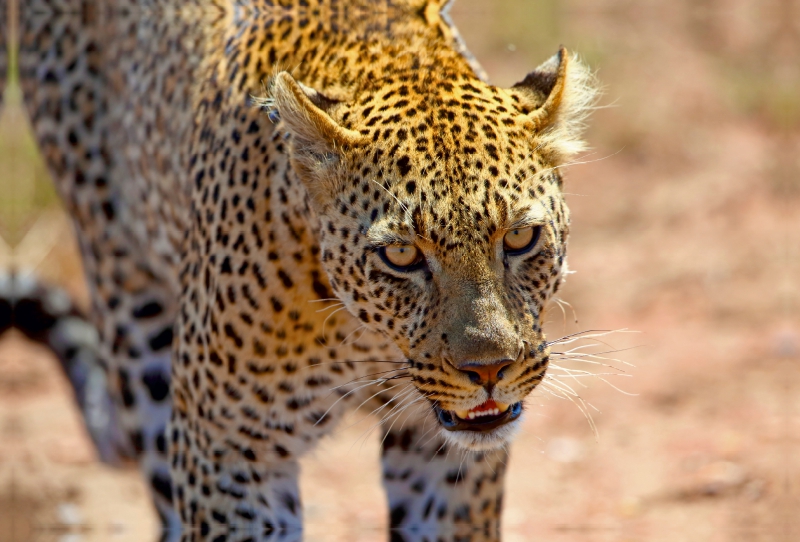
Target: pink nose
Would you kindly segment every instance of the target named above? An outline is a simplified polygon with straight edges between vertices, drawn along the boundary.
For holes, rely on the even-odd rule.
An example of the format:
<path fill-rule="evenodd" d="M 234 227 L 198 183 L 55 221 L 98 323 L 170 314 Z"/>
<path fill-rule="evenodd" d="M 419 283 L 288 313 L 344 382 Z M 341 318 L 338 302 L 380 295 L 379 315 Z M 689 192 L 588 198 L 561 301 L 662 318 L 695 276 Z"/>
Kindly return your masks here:
<path fill-rule="evenodd" d="M 487 364 L 468 363 L 459 367 L 459 370 L 467 374 L 473 383 L 483 386 L 493 387 L 502 377 L 502 370 L 513 363 L 513 360 L 507 359 L 498 362 Z"/>

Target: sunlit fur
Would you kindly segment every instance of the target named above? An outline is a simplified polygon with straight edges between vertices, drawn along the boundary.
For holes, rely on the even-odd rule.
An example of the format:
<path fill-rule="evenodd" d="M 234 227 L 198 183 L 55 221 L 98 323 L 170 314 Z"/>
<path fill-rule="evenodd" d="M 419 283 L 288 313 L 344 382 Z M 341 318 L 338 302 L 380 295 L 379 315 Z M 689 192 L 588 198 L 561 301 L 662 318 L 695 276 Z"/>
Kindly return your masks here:
<path fill-rule="evenodd" d="M 506 90 L 455 74 L 457 59 L 444 55 L 436 71 L 400 69 L 381 82 L 381 100 L 371 86 L 340 101 L 327 100 L 283 72 L 273 82 L 271 103 L 281 115 L 281 127 L 294 137 L 293 164 L 312 197 L 320 222 L 321 257 L 335 293 L 351 313 L 371 329 L 390 337 L 409 362 L 408 374 L 425 399 L 446 410 L 468 410 L 489 399 L 509 404 L 521 401 L 543 380 L 549 355 L 541 328 L 542 308 L 559 286 L 564 268 L 570 215 L 563 199 L 559 164 L 584 147 L 578 134 L 595 95 L 588 70 L 563 50 L 536 70 L 519 85 Z M 490 395 L 458 368 L 466 362 L 488 363 L 503 359 L 515 360 Z M 470 450 L 483 450 L 504 445 L 512 438 L 516 424 L 485 434 L 444 433 L 447 438 Z M 379 257 L 379 248 L 395 244 L 415 245 L 424 254 L 425 264 L 409 272 L 392 267 Z M 508 229 L 538 225 L 542 231 L 537 245 L 526 254 L 508 255 L 503 252 L 503 238 Z"/>
<path fill-rule="evenodd" d="M 21 2 L 20 80 L 38 143 L 76 224 L 101 336 L 101 349 L 118 418 L 166 522 L 183 522 L 202 535 L 245 523 L 263 533 L 301 528 L 298 460 L 334 429 L 350 407 L 362 407 L 380 417 L 383 476 L 392 527 L 480 527 L 487 533 L 499 524 L 508 441 L 519 421 L 485 436 L 440 433 L 433 409 L 466 409 L 483 403 L 489 395 L 463 372 L 464 364 L 514 360 L 491 393 L 496 402 L 521 402 L 543 379 L 550 353 L 541 329 L 543 307 L 557 289 L 564 274 L 569 215 L 563 199 L 561 168 L 581 149 L 580 128 L 594 96 L 589 72 L 563 48 L 553 57 L 508 89 L 488 85 L 441 11 L 445 0 L 264 0 L 124 1 L 105 3 L 52 25 L 46 14 L 63 11 L 58 0 Z M 405 272 L 387 265 L 378 248 L 391 244 L 413 244 L 425 255 L 424 265 Z M 502 240 L 506 229 L 540 225 L 539 243 L 526 253 L 504 255 Z"/>
<path fill-rule="evenodd" d="M 518 433 L 522 422 L 522 417 L 497 428 L 490 433 L 485 433 L 469 431 L 440 431 L 447 442 L 463 449 L 475 452 L 493 450 L 505 445 L 513 440 Z"/>

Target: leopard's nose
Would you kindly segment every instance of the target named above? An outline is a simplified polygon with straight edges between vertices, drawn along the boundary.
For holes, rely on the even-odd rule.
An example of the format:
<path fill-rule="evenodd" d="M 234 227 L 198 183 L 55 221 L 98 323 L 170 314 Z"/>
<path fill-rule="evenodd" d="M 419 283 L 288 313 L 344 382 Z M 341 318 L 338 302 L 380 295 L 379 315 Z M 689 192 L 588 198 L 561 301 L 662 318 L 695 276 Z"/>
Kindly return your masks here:
<path fill-rule="evenodd" d="M 458 370 L 467 374 L 473 383 L 486 387 L 491 390 L 497 382 L 503 378 L 503 370 L 515 361 L 508 358 L 500 361 L 489 363 L 468 363 L 459 365 Z"/>

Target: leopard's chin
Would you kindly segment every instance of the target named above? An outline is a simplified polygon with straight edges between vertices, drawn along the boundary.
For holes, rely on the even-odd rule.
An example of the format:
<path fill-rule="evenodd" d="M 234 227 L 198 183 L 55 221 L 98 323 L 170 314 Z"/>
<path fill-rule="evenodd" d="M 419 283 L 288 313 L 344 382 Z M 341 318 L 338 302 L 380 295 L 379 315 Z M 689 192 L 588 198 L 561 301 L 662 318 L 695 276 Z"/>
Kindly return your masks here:
<path fill-rule="evenodd" d="M 438 421 L 443 430 L 441 434 L 449 442 L 469 451 L 486 451 L 496 449 L 507 445 L 517 433 L 521 422 L 522 408 L 521 402 L 510 405 L 497 405 L 492 400 L 467 412 L 460 412 L 445 410 L 437 405 L 432 406 Z"/>

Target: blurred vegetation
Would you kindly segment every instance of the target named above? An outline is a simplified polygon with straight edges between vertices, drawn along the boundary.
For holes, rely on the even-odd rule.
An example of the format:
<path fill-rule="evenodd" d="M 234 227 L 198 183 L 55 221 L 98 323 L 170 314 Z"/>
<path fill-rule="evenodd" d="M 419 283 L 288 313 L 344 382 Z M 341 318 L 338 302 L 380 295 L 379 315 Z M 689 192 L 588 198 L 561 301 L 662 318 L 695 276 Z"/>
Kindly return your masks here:
<path fill-rule="evenodd" d="M 7 82 L 0 111 L 0 191 L 0 236 L 6 245 L 13 247 L 21 241 L 25 234 L 44 210 L 57 206 L 59 202 L 53 187 L 48 171 L 40 154 L 25 112 L 22 105 L 22 98 L 17 76 L 16 57 L 13 50 L 9 56 L 9 66 Z"/>

